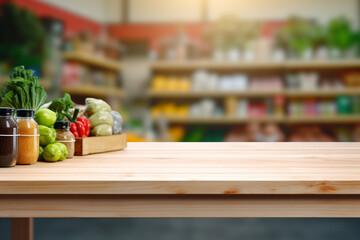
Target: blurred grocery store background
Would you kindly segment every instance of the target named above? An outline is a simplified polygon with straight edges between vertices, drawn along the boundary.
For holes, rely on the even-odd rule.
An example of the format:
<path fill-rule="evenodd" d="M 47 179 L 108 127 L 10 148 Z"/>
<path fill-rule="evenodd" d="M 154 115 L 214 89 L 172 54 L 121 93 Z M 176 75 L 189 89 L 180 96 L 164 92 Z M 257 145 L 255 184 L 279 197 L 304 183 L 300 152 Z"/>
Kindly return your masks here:
<path fill-rule="evenodd" d="M 1 7 L 0 28 L 0 83 L 4 82 L 11 67 L 20 64 L 37 71 L 51 98 L 59 96 L 64 92 L 70 93 L 76 103 L 82 104 L 87 96 L 104 98 L 125 117 L 129 141 L 344 141 L 360 141 L 360 32 L 360 0 L 302 0 L 254 0 L 194 0 L 190 1 L 172 0 L 61 0 L 0 0 Z"/>
<path fill-rule="evenodd" d="M 74 101 L 82 105 L 87 96 L 101 98 L 107 101 L 125 117 L 128 141 L 360 141 L 360 0 L 141 0 L 0 0 L 0 84 L 7 80 L 10 67 L 21 64 L 36 71 L 49 94 L 49 100 L 66 92 L 70 93 Z M 209 240 L 222 239 L 286 240 L 311 239 L 359 239 L 359 219 L 192 219 L 36 219 L 35 239 L 128 239 L 205 239 Z M 9 239 L 10 219 L 0 219 L 0 240 Z"/>

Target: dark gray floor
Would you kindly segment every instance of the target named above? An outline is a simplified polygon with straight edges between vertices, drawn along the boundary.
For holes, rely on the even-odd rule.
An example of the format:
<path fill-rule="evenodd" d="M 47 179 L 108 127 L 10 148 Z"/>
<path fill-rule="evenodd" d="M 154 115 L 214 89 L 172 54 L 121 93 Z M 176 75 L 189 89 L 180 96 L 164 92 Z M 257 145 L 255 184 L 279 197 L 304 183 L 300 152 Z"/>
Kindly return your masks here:
<path fill-rule="evenodd" d="M 312 240 L 356 240 L 360 239 L 360 219 L 36 219 L 35 224 L 35 240 L 99 240 L 103 239 L 110 240 L 116 239 L 127 240 L 240 240 Z M 10 219 L 0 219 L 0 240 L 10 240 Z"/>

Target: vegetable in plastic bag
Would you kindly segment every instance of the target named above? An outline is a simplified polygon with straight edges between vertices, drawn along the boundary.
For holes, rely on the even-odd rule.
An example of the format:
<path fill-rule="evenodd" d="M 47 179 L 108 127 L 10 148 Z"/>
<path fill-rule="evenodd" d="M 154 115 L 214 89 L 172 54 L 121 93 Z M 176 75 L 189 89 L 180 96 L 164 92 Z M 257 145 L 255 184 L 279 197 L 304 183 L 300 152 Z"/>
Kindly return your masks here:
<path fill-rule="evenodd" d="M 85 103 L 86 101 L 85 115 L 89 117 L 95 113 L 101 111 L 110 112 L 111 110 L 111 108 L 109 104 L 108 104 L 104 101 L 100 99 L 90 98 L 86 98 Z"/>
<path fill-rule="evenodd" d="M 113 134 L 120 134 L 122 131 L 123 121 L 122 117 L 119 112 L 115 111 L 111 111 L 110 113 L 112 116 L 114 121 L 113 126 Z"/>
<path fill-rule="evenodd" d="M 91 135 L 96 136 L 108 136 L 112 135 L 112 126 L 106 124 L 102 124 L 97 126 L 91 130 Z"/>
<path fill-rule="evenodd" d="M 113 119 L 112 115 L 108 112 L 104 111 L 100 111 L 95 113 L 89 118 L 91 128 L 93 128 L 99 125 L 104 124 L 110 125 L 112 127 L 114 122 Z"/>

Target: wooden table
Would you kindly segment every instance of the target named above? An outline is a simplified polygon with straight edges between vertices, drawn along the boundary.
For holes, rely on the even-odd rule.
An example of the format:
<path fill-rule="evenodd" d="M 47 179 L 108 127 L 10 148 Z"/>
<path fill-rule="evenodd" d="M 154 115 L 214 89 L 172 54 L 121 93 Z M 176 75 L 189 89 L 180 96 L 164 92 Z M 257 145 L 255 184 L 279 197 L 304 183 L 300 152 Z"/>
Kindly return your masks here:
<path fill-rule="evenodd" d="M 360 145 L 356 143 L 129 143 L 127 150 L 75 158 L 55 163 L 40 162 L 35 165 L 0 169 L 0 217 L 13 218 L 13 239 L 31 239 L 32 231 L 32 218 L 51 217 L 360 217 Z"/>

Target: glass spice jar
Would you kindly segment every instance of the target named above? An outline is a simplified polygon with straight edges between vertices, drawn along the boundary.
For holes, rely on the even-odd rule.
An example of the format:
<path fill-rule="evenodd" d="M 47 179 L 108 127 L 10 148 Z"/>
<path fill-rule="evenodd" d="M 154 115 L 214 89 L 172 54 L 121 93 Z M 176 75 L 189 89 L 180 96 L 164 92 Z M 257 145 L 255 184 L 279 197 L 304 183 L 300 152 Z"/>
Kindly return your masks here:
<path fill-rule="evenodd" d="M 18 156 L 18 126 L 14 118 L 14 108 L 0 108 L 0 167 L 11 167 L 15 166 Z"/>
<path fill-rule="evenodd" d="M 39 155 L 39 128 L 37 124 L 34 119 L 34 115 L 35 111 L 31 109 L 32 110 L 26 109 L 20 109 L 16 111 L 18 128 L 19 135 L 18 140 L 18 155 L 17 164 L 22 165 L 28 165 L 36 163 L 38 159 Z"/>
<path fill-rule="evenodd" d="M 56 137 L 56 141 L 62 143 L 67 147 L 68 153 L 68 154 L 67 158 L 71 158 L 74 156 L 75 144 L 75 139 L 74 135 L 70 132 L 69 127 L 70 129 L 70 121 L 57 121 L 56 123 L 55 121 L 54 127 L 56 131 L 57 136 Z"/>

